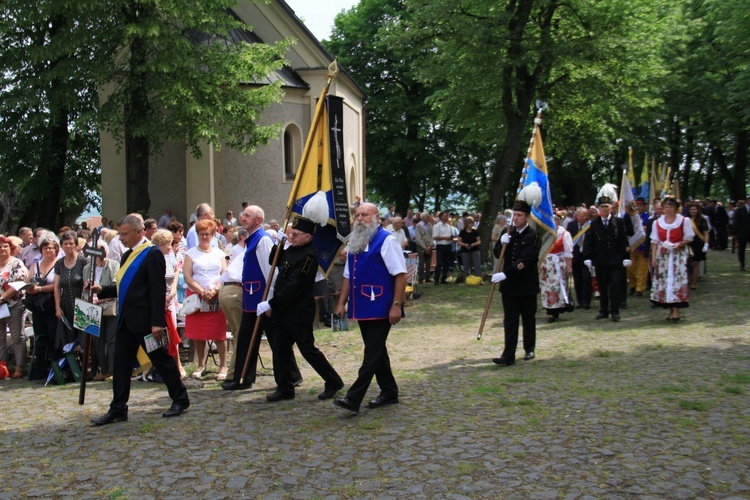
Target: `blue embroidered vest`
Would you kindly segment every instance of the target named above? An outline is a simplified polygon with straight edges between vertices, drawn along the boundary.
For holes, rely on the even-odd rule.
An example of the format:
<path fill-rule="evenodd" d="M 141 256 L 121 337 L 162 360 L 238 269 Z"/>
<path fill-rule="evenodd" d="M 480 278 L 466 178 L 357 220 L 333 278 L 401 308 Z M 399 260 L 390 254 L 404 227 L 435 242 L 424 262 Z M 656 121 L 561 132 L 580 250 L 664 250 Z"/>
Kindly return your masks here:
<path fill-rule="evenodd" d="M 357 320 L 368 320 L 388 318 L 394 298 L 395 279 L 388 271 L 381 254 L 381 247 L 389 233 L 380 227 L 370 242 L 368 250 L 357 254 L 348 254 L 349 278 L 349 298 L 348 317 Z"/>
<path fill-rule="evenodd" d="M 242 275 L 243 293 L 243 312 L 255 313 L 257 308 L 258 303 L 262 301 L 266 286 L 266 280 L 259 265 L 256 253 L 257 246 L 263 237 L 271 237 L 262 229 L 258 229 L 245 240 L 245 253 L 243 257 L 243 271 Z"/>

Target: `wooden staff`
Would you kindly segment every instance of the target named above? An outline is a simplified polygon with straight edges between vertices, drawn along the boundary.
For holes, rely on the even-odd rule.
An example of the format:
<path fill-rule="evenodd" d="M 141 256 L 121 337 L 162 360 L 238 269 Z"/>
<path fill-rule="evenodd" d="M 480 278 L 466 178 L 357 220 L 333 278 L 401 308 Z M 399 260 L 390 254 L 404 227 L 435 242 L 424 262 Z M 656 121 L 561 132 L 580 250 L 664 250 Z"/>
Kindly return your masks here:
<path fill-rule="evenodd" d="M 281 230 L 285 231 L 288 224 L 291 218 L 294 204 L 297 200 L 301 182 L 301 174 L 312 150 L 312 144 L 310 141 L 314 139 L 314 133 L 317 126 L 318 117 L 316 108 L 316 114 L 313 119 L 310 134 L 307 139 L 307 143 L 301 160 L 297 178 L 294 183 L 287 208 L 284 223 Z M 259 314 L 256 319 L 249 346 L 244 363 L 239 384 L 244 384 L 248 369 L 251 356 L 253 349 L 260 341 L 260 333 L 261 317 Z M 262 301 L 266 301 L 268 296 L 270 285 L 273 281 L 275 271 L 281 252 L 281 238 L 276 248 L 263 295 Z M 320 96 L 321 101 L 326 98 L 332 80 L 335 78 L 338 69 L 337 63 L 335 59 L 328 68 L 327 82 Z M 320 188 L 321 181 L 320 176 L 320 166 L 318 169 L 318 188 Z M 324 160 L 319 153 L 319 163 Z M 320 111 L 326 103 L 320 103 Z"/>
<path fill-rule="evenodd" d="M 95 228 L 92 234 L 92 243 L 90 247 L 84 247 L 84 254 L 89 255 L 91 268 L 89 278 L 89 287 L 86 300 L 93 303 L 93 294 L 90 287 L 94 283 L 96 268 L 96 257 L 101 254 L 103 257 L 103 252 L 97 247 L 100 232 L 100 228 Z M 84 339 L 85 345 L 82 346 L 81 381 L 79 391 L 79 405 L 83 405 L 85 401 L 86 384 L 88 373 L 88 361 L 91 356 L 92 334 L 85 334 Z"/>
<path fill-rule="evenodd" d="M 481 320 L 477 335 L 477 340 L 481 340 L 485 324 L 494 293 L 496 284 L 492 281 Z M 542 109 L 539 109 L 535 119 L 531 138 L 527 154 L 527 160 L 531 157 L 534 141 L 538 133 L 539 127 L 541 123 Z M 503 244 L 496 268 L 494 269 L 494 273 L 499 272 L 502 268 L 504 256 L 506 251 L 507 245 Z M 526 165 L 524 162 L 524 166 L 514 202 L 518 199 L 518 195 L 524 186 L 526 177 Z M 510 234 L 512 225 L 512 219 L 508 224 L 507 229 L 505 234 Z"/>

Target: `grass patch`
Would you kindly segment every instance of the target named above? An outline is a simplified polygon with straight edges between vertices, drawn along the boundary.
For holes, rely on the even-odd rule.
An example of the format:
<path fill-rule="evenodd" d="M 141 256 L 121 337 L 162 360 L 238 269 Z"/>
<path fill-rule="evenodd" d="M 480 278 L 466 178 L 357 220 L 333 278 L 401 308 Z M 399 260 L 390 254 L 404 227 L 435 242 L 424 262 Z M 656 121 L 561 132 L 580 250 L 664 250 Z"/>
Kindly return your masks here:
<path fill-rule="evenodd" d="M 722 378 L 726 381 L 731 383 L 740 384 L 750 384 L 750 374 L 725 374 Z"/>
<path fill-rule="evenodd" d="M 349 485 L 332 487 L 330 491 L 335 495 L 339 496 L 343 498 L 355 498 L 361 495 L 356 485 L 351 484 Z"/>
<path fill-rule="evenodd" d="M 516 377 L 511 377 L 504 379 L 505 382 L 510 383 L 532 383 L 536 382 L 536 379 L 532 377 L 514 376 Z"/>
<path fill-rule="evenodd" d="M 480 464 L 469 462 L 462 462 L 458 464 L 458 471 L 459 475 L 469 475 L 473 472 L 477 470 Z"/>
<path fill-rule="evenodd" d="M 565 368 L 576 368 L 580 367 L 584 365 L 582 362 L 578 361 L 561 361 L 559 364 L 560 367 Z"/>
<path fill-rule="evenodd" d="M 702 411 L 706 411 L 713 407 L 713 404 L 705 401 L 687 400 L 681 400 L 679 403 L 680 408 L 687 410 Z"/>
<path fill-rule="evenodd" d="M 660 393 L 669 394 L 678 394 L 682 393 L 687 392 L 687 389 L 679 386 L 661 386 L 657 389 Z"/>
<path fill-rule="evenodd" d="M 724 389 L 725 392 L 729 394 L 740 395 L 745 393 L 745 391 L 742 387 L 734 386 L 729 386 Z"/>
<path fill-rule="evenodd" d="M 592 352 L 592 357 L 594 357 L 609 358 L 616 355 L 617 353 L 613 351 L 609 350 L 601 349 L 597 349 Z"/>
<path fill-rule="evenodd" d="M 380 430 L 383 426 L 382 422 L 379 420 L 361 419 L 358 423 L 358 427 L 363 430 L 371 431 L 375 431 Z"/>
<path fill-rule="evenodd" d="M 504 392 L 504 389 L 499 385 L 488 386 L 487 384 L 482 386 L 477 386 L 470 391 L 474 394 L 500 394 Z"/>

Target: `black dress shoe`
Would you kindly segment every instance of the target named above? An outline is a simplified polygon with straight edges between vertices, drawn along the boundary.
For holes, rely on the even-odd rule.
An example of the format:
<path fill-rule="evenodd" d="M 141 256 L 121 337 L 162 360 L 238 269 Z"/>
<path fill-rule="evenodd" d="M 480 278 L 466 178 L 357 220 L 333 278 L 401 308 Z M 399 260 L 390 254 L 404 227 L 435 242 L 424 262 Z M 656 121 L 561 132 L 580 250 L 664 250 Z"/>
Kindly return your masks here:
<path fill-rule="evenodd" d="M 288 393 L 282 392 L 278 390 L 272 393 L 271 393 L 266 396 L 266 400 L 269 402 L 275 402 L 283 400 L 290 400 L 295 398 L 295 392 Z"/>
<path fill-rule="evenodd" d="M 119 414 L 115 414 L 108 412 L 106 414 L 100 417 L 91 420 L 92 423 L 98 426 L 105 425 L 112 423 L 119 422 L 125 422 L 128 418 L 127 413 Z"/>
<path fill-rule="evenodd" d="M 372 409 L 377 408 L 388 405 L 394 404 L 398 404 L 399 400 L 397 396 L 388 396 L 381 393 L 381 394 L 369 402 L 365 407 Z"/>
<path fill-rule="evenodd" d="M 180 415 L 190 406 L 189 404 L 183 405 L 176 403 L 172 403 L 168 410 L 161 415 L 165 418 L 175 417 Z"/>
<path fill-rule="evenodd" d="M 252 388 L 252 384 L 248 383 L 242 384 L 236 381 L 232 380 L 233 381 L 227 381 L 221 384 L 221 389 L 231 391 L 238 390 L 244 390 Z"/>
<path fill-rule="evenodd" d="M 523 359 L 527 361 L 535 358 L 535 353 L 532 351 L 530 351 L 526 353 Z"/>
<path fill-rule="evenodd" d="M 611 316 L 612 321 L 617 322 L 621 321 L 620 320 L 620 315 L 618 314 L 613 313 Z"/>
<path fill-rule="evenodd" d="M 499 357 L 501 358 L 493 358 L 492 361 L 495 364 L 501 366 L 510 366 L 514 364 L 515 364 L 515 360 L 510 360 L 505 358 Z"/>
<path fill-rule="evenodd" d="M 342 398 L 334 399 L 333 404 L 336 406 L 345 410 L 355 413 L 359 413 L 359 406 L 353 401 L 347 397 Z"/>
<path fill-rule="evenodd" d="M 333 387 L 327 388 L 321 393 L 318 395 L 318 399 L 323 400 L 330 399 L 336 395 L 336 393 L 340 391 L 344 386 L 343 381 L 341 384 Z"/>
<path fill-rule="evenodd" d="M 607 319 L 609 315 L 610 314 L 600 313 L 596 316 L 596 318 L 594 319 L 598 320 L 603 319 Z"/>

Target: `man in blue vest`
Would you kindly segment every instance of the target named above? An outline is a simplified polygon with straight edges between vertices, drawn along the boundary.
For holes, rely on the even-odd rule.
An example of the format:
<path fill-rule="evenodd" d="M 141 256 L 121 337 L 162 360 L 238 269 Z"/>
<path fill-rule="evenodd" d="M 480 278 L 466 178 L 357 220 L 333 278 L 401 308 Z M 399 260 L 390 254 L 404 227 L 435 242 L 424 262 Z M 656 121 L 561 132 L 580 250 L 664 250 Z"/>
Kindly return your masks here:
<path fill-rule="evenodd" d="M 252 334 L 256 321 L 257 304 L 262 301 L 267 285 L 267 279 L 271 268 L 270 259 L 273 243 L 271 236 L 263 229 L 264 211 L 260 206 L 248 205 L 241 214 L 241 224 L 248 234 L 246 239 L 243 261 L 241 286 L 243 290 L 242 301 L 242 315 L 235 348 L 236 361 L 233 378 L 222 384 L 223 390 L 240 390 L 250 388 L 255 381 L 260 340 L 259 334 L 251 347 Z M 261 325 L 271 345 L 272 335 L 269 318 L 261 317 Z M 292 353 L 291 365 L 296 386 L 301 382 L 301 376 Z M 246 376 L 242 381 L 242 374 L 249 348 L 251 352 Z"/>
<path fill-rule="evenodd" d="M 403 305 L 406 280 L 406 269 L 401 247 L 395 237 L 380 227 L 377 206 L 366 202 L 356 209 L 353 229 L 349 239 L 349 248 L 337 311 L 338 316 L 343 315 L 348 300 L 348 317 L 358 321 L 364 344 L 364 359 L 356 380 L 344 398 L 334 400 L 335 406 L 357 413 L 374 375 L 380 388 L 380 394 L 368 403 L 367 408 L 373 408 L 398 403 L 398 387 L 391 369 L 386 343 L 391 326 L 397 324 L 403 316 Z"/>

